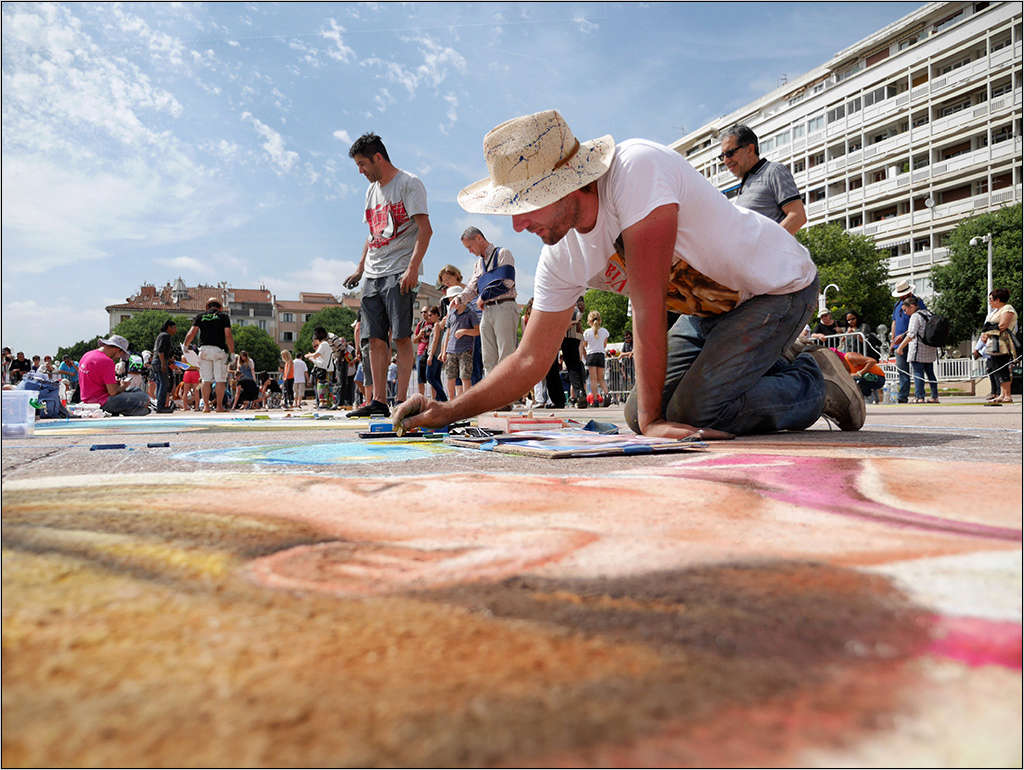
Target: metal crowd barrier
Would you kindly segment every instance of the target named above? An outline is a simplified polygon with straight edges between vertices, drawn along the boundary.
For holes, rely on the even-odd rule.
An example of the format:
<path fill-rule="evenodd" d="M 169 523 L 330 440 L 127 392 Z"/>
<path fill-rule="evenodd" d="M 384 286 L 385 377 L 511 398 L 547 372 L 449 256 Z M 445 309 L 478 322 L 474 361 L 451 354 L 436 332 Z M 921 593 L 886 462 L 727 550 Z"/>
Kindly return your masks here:
<path fill-rule="evenodd" d="M 635 369 L 632 357 L 618 357 L 606 356 L 605 378 L 608 392 L 617 403 L 624 403 L 635 383 Z"/>

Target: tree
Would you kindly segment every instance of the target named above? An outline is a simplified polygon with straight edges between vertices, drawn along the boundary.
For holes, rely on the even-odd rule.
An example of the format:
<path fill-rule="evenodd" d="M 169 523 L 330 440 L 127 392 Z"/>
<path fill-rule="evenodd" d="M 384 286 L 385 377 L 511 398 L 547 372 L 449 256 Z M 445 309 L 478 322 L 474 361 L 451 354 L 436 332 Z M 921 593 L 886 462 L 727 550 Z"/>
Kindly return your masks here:
<path fill-rule="evenodd" d="M 873 241 L 865 236 L 850 234 L 837 224 L 822 224 L 800 230 L 796 235 L 797 240 L 809 250 L 812 259 L 818 268 L 821 291 L 831 283 L 839 286 L 838 293 L 828 293 L 827 303 L 834 316 L 841 319 L 847 310 L 854 310 L 872 329 L 881 324 L 889 325 L 894 301 L 887 284 L 889 254 L 887 250 L 878 250 Z"/>
<path fill-rule="evenodd" d="M 300 331 L 295 346 L 295 355 L 302 355 L 313 350 L 312 338 L 314 329 L 318 326 L 323 326 L 326 330 L 351 341 L 353 329 L 352 324 L 357 318 L 357 313 L 352 308 L 336 305 L 331 305 L 313 314 Z"/>
<path fill-rule="evenodd" d="M 586 313 L 596 309 L 602 316 L 602 325 L 609 331 L 609 342 L 621 342 L 624 328 L 631 328 L 627 315 L 628 299 L 625 295 L 590 288 L 584 295 Z M 584 329 L 588 326 L 585 316 L 581 321 Z"/>
<path fill-rule="evenodd" d="M 138 352 L 145 350 L 151 350 L 157 335 L 161 332 L 161 328 L 165 321 L 173 318 L 178 326 L 174 341 L 179 344 L 183 341 L 191 325 L 192 320 L 189 316 L 181 315 L 173 315 L 165 311 L 155 310 L 146 310 L 120 322 L 114 329 L 112 333 L 121 335 L 127 339 L 132 350 Z"/>
<path fill-rule="evenodd" d="M 99 347 L 99 342 L 100 336 L 98 335 L 90 340 L 82 340 L 68 347 L 59 347 L 56 356 L 58 360 L 63 358 L 64 355 L 69 355 L 72 359 L 77 361 L 88 352 Z"/>
<path fill-rule="evenodd" d="M 254 362 L 257 371 L 262 372 L 267 371 L 276 372 L 280 364 L 281 350 L 268 332 L 256 326 L 234 324 L 231 327 L 236 353 L 245 350 Z"/>
<path fill-rule="evenodd" d="M 1020 310 L 1022 297 L 1022 204 L 1016 204 L 963 221 L 949 234 L 949 263 L 932 268 L 932 284 L 938 296 L 932 304 L 935 311 L 949 319 L 952 338 L 957 341 L 970 339 L 979 332 L 988 310 L 987 297 L 987 246 L 983 242 L 971 247 L 970 238 L 992 233 L 993 260 L 993 288 L 1007 288 L 1010 293 L 1009 304 Z"/>

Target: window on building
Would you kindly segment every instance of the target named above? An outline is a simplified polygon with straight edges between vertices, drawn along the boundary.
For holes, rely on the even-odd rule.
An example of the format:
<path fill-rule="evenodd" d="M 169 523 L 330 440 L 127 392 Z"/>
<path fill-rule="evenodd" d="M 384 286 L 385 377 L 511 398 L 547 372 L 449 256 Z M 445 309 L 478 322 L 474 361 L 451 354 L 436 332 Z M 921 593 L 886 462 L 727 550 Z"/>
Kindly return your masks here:
<path fill-rule="evenodd" d="M 823 164 L 825 161 L 825 157 L 824 152 L 820 152 L 814 154 L 809 157 L 808 162 L 808 167 L 814 167 Z"/>
<path fill-rule="evenodd" d="M 848 140 L 848 152 L 853 152 L 862 149 L 862 139 L 859 137 Z"/>
<path fill-rule="evenodd" d="M 308 322 L 312 317 L 313 313 L 305 313 L 303 317 L 304 322 Z"/>
<path fill-rule="evenodd" d="M 284 331 L 282 334 L 282 341 L 287 342 L 292 342 L 294 339 L 294 333 L 291 331 Z"/>
<path fill-rule="evenodd" d="M 827 111 L 827 122 L 832 123 L 845 117 L 845 105 L 841 104 Z"/>
<path fill-rule="evenodd" d="M 983 178 L 974 182 L 975 186 L 974 194 L 983 194 L 988 192 L 988 178 Z"/>
<path fill-rule="evenodd" d="M 972 185 L 969 183 L 956 187 L 941 191 L 938 196 L 938 203 L 942 204 L 962 200 L 970 197 L 972 192 Z"/>
<path fill-rule="evenodd" d="M 1012 182 L 1012 172 L 1006 172 L 992 177 L 992 190 L 996 190 L 1005 188 L 1011 186 Z"/>
<path fill-rule="evenodd" d="M 774 137 L 776 146 L 779 147 L 783 147 L 789 145 L 791 140 L 790 130 L 786 130 L 781 132 Z"/>
<path fill-rule="evenodd" d="M 1012 36 L 1008 30 L 1007 32 L 996 38 L 993 38 L 990 42 L 990 52 L 995 52 L 1011 45 L 1012 43 Z"/>
<path fill-rule="evenodd" d="M 120 317 L 120 321 L 122 322 L 130 319 L 131 315 L 122 314 Z"/>
<path fill-rule="evenodd" d="M 991 96 L 995 98 L 1013 90 L 1012 81 L 1008 80 L 1001 84 L 993 86 Z"/>
<path fill-rule="evenodd" d="M 805 125 L 801 123 L 801 124 L 794 126 L 792 130 L 792 135 L 794 140 L 801 138 L 805 136 Z"/>
<path fill-rule="evenodd" d="M 911 86 L 916 87 L 925 83 L 928 81 L 929 77 L 927 68 L 919 72 L 911 75 Z"/>
<path fill-rule="evenodd" d="M 794 161 L 792 169 L 792 173 L 799 173 L 805 171 L 806 165 L 805 160 L 801 158 Z"/>
<path fill-rule="evenodd" d="M 889 56 L 890 50 L 888 46 L 876 51 L 865 58 L 865 65 L 869 67 L 883 60 Z"/>
<path fill-rule="evenodd" d="M 870 183 L 875 183 L 880 182 L 885 180 L 887 173 L 885 169 L 879 169 L 869 173 Z"/>
<path fill-rule="evenodd" d="M 970 98 L 968 98 L 940 108 L 940 117 L 946 117 L 968 108 L 971 106 Z"/>
<path fill-rule="evenodd" d="M 863 223 L 863 218 L 861 214 L 852 214 L 849 219 L 849 227 L 851 228 L 860 227 Z"/>
<path fill-rule="evenodd" d="M 964 10 L 962 7 L 959 11 L 937 22 L 934 27 L 935 32 L 939 32 L 959 22 L 964 17 Z"/>
<path fill-rule="evenodd" d="M 1008 123 L 1000 127 L 992 132 L 992 143 L 995 144 L 1011 139 L 1013 136 L 1012 125 Z"/>
<path fill-rule="evenodd" d="M 930 154 L 926 152 L 912 157 L 912 162 L 914 170 L 926 167 L 930 164 Z"/>
<path fill-rule="evenodd" d="M 267 329 L 267 321 L 265 320 L 258 320 L 258 325 L 261 330 L 266 331 Z"/>
<path fill-rule="evenodd" d="M 774 140 L 770 137 L 759 141 L 759 154 L 763 156 L 764 155 L 772 150 L 774 146 Z"/>
<path fill-rule="evenodd" d="M 930 237 L 916 238 L 913 243 L 913 251 L 916 253 L 927 250 L 931 248 Z"/>
<path fill-rule="evenodd" d="M 855 97 L 846 103 L 846 108 L 847 114 L 851 115 L 861 110 L 861 97 Z"/>
<path fill-rule="evenodd" d="M 920 126 L 925 125 L 929 122 L 929 116 L 927 111 L 919 113 L 913 117 L 912 122 L 913 127 L 916 128 Z"/>
<path fill-rule="evenodd" d="M 971 140 L 966 140 L 950 147 L 944 148 L 941 152 L 941 160 L 947 160 L 971 152 Z"/>
<path fill-rule="evenodd" d="M 851 191 L 853 190 L 860 189 L 863 185 L 863 179 L 861 175 L 857 175 L 850 178 L 849 181 L 848 186 Z"/>
<path fill-rule="evenodd" d="M 294 323 L 294 317 L 293 313 L 289 312 L 283 312 L 281 315 L 281 321 L 284 323 Z"/>
<path fill-rule="evenodd" d="M 813 203 L 819 201 L 824 200 L 826 196 L 826 192 L 824 187 L 820 187 L 812 190 L 808 193 L 808 198 L 809 202 Z"/>
<path fill-rule="evenodd" d="M 806 125 L 808 134 L 812 134 L 821 131 L 824 127 L 824 116 L 819 116 L 807 121 Z"/>
<path fill-rule="evenodd" d="M 886 89 L 884 85 L 868 92 L 863 95 L 863 104 L 865 108 L 881 102 L 886 98 Z"/>
<path fill-rule="evenodd" d="M 939 71 L 940 75 L 946 74 L 954 70 L 970 64 L 971 60 L 970 56 L 966 55 L 940 66 Z"/>

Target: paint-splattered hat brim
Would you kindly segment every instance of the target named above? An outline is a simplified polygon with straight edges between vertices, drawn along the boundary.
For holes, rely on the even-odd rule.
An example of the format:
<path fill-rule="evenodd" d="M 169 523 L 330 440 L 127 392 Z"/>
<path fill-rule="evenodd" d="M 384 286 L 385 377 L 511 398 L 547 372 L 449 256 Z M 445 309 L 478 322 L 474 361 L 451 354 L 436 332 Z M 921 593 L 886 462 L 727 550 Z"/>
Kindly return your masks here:
<path fill-rule="evenodd" d="M 535 177 L 519 182 L 514 186 L 495 184 L 490 177 L 478 181 L 468 186 L 458 194 L 458 203 L 463 209 L 472 213 L 514 215 L 536 210 L 554 202 L 604 175 L 610 167 L 615 151 L 615 143 L 611 134 L 581 143 L 577 152 L 565 165 Z"/>

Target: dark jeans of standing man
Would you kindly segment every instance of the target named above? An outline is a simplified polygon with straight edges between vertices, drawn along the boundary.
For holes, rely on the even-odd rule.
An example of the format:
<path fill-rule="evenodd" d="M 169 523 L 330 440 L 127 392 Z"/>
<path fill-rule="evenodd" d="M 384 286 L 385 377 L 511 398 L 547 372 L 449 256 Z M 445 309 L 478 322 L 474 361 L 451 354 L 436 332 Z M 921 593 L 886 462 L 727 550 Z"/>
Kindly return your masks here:
<path fill-rule="evenodd" d="M 157 360 L 152 368 L 152 372 L 156 383 L 156 397 L 157 409 L 162 411 L 168 409 L 167 397 L 170 390 L 170 373 L 168 369 L 161 367 L 159 360 Z"/>
<path fill-rule="evenodd" d="M 907 358 L 908 352 L 902 354 L 896 353 L 896 363 L 898 371 L 898 394 L 897 398 L 899 403 L 907 403 L 910 395 L 911 377 L 911 367 Z"/>
<path fill-rule="evenodd" d="M 561 367 L 556 353 L 556 357 L 545 378 L 545 382 L 548 395 L 548 400 L 553 404 L 554 408 L 560 409 L 565 407 L 565 394 L 563 387 L 561 376 Z"/>
<path fill-rule="evenodd" d="M 563 361 L 567 370 L 572 391 L 576 398 L 585 393 L 584 387 L 585 373 L 579 351 L 580 339 L 565 337 L 561 346 Z"/>

